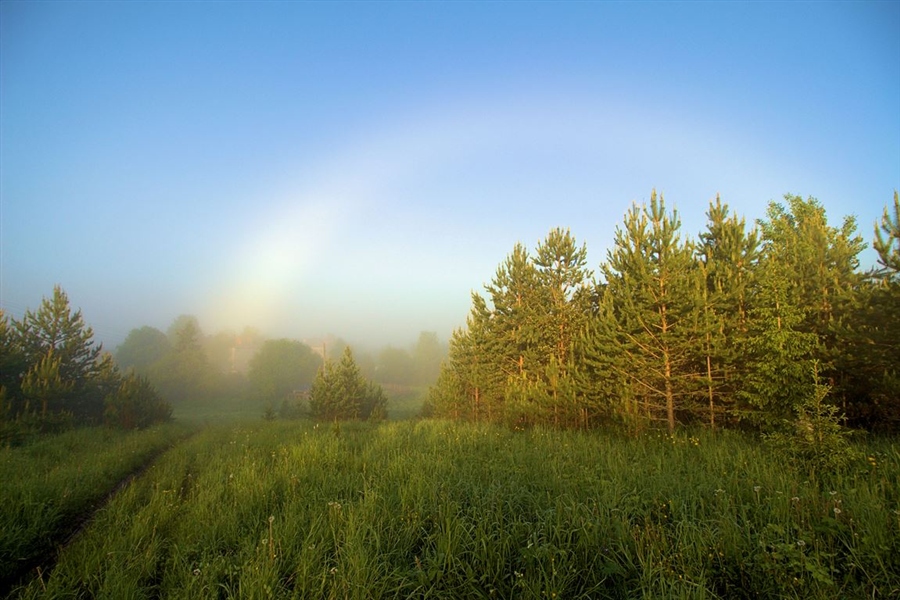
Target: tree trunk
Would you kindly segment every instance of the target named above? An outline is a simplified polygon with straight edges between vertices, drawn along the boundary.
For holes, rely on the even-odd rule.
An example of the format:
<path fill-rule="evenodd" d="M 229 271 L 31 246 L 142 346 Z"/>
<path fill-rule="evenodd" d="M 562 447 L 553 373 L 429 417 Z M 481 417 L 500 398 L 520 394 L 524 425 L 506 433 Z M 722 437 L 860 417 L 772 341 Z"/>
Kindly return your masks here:
<path fill-rule="evenodd" d="M 674 393 L 672 388 L 671 375 L 671 364 L 668 349 L 664 350 L 665 372 L 665 389 L 666 405 L 668 429 L 670 434 L 674 433 L 675 426 L 674 405 Z"/>
<path fill-rule="evenodd" d="M 711 363 L 711 359 L 709 349 L 707 349 L 706 357 L 707 369 L 707 383 L 709 404 L 710 424 L 711 429 L 715 429 L 714 397 Z"/>

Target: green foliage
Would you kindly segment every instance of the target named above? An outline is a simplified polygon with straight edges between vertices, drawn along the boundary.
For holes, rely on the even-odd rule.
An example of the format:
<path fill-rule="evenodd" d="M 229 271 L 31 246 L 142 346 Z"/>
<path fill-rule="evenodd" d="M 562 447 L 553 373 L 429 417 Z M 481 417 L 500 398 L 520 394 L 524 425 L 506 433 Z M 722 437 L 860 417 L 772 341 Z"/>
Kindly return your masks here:
<path fill-rule="evenodd" d="M 473 305 L 465 330 L 456 331 L 451 338 L 448 355 L 429 402 L 435 414 L 478 420 L 503 421 L 515 426 L 529 426 L 548 419 L 560 426 L 581 423 L 585 416 L 572 401 L 571 392 L 574 379 L 574 347 L 587 323 L 590 272 L 586 269 L 586 247 L 578 245 L 568 230 L 554 229 L 539 243 L 533 258 L 522 244 L 516 244 L 485 289 L 490 300 L 473 293 Z"/>
<path fill-rule="evenodd" d="M 298 341 L 280 339 L 266 341 L 250 361 L 247 376 L 252 394 L 260 400 L 279 404 L 290 397 L 295 391 L 308 389 L 312 385 L 317 371 L 322 363 L 321 358 L 308 346 Z"/>
<path fill-rule="evenodd" d="M 98 375 L 102 353 L 101 345 L 93 343 L 93 330 L 85 324 L 80 310 L 72 311 L 68 297 L 61 287 L 56 286 L 51 298 L 43 298 L 38 311 L 27 310 L 21 321 L 14 323 L 18 345 L 24 357 L 28 372 L 32 372 L 30 393 L 42 395 L 42 414 L 64 411 L 71 412 L 78 421 L 87 422 L 100 420 L 103 408 L 103 397 L 97 394 L 89 383 Z M 14 409 L 17 413 L 27 412 L 23 404 L 28 398 L 22 398 L 23 402 Z M 45 410 L 43 401 L 48 401 Z"/>
<path fill-rule="evenodd" d="M 55 356 L 52 349 L 26 372 L 22 381 L 21 388 L 22 394 L 26 398 L 25 411 L 29 411 L 29 403 L 33 402 L 35 407 L 40 407 L 40 416 L 45 419 L 50 412 L 61 412 L 65 406 L 65 401 L 74 388 L 75 382 L 70 380 L 64 381 L 60 375 L 61 358 Z"/>
<path fill-rule="evenodd" d="M 852 401 L 854 373 L 852 364 L 846 361 L 846 340 L 849 323 L 856 320 L 857 298 L 863 282 L 863 274 L 859 272 L 859 254 L 866 245 L 856 233 L 856 223 L 854 217 L 845 217 L 840 228 L 829 226 L 823 206 L 813 198 L 803 199 L 799 196 L 785 195 L 785 205 L 773 202 L 769 204 L 766 219 L 758 221 L 762 233 L 766 278 L 779 277 L 781 303 L 796 310 L 801 319 L 793 327 L 799 333 L 815 336 L 816 344 L 811 357 L 819 361 L 823 376 L 834 383 L 832 392 L 843 404 Z"/>
<path fill-rule="evenodd" d="M 217 396 L 219 375 L 211 366 L 202 345 L 202 332 L 196 318 L 190 315 L 180 315 L 173 323 L 168 332 L 168 337 L 172 346 L 172 351 L 150 366 L 143 372 L 159 391 L 162 397 L 175 406 L 180 404 L 202 402 Z"/>
<path fill-rule="evenodd" d="M 360 417 L 364 420 L 375 422 L 383 421 L 388 417 L 387 409 L 388 399 L 383 387 L 373 382 L 366 382 L 364 388 L 359 411 Z"/>
<path fill-rule="evenodd" d="M 796 414 L 794 419 L 785 423 L 785 430 L 767 435 L 766 439 L 802 468 L 814 475 L 818 473 L 832 473 L 846 467 L 854 460 L 859 458 L 858 453 L 850 443 L 851 432 L 841 425 L 842 418 L 837 407 L 825 401 L 830 390 L 829 386 L 822 384 L 819 378 L 818 363 L 812 362 L 812 388 L 808 394 L 795 408 Z"/>
<path fill-rule="evenodd" d="M 309 409 L 312 416 L 317 419 L 334 421 L 359 419 L 366 420 L 380 420 L 385 418 L 387 414 L 386 408 L 387 398 L 381 386 L 367 381 L 363 378 L 355 362 L 350 347 L 345 347 L 340 362 L 336 363 L 328 359 L 319 370 L 310 392 Z"/>
<path fill-rule="evenodd" d="M 21 377 L 29 368 L 28 361 L 17 334 L 15 322 L 11 324 L 6 314 L 0 308 L 0 388 L 5 398 L 5 409 L 0 415 L 0 419 L 11 418 L 15 409 L 14 404 L 20 396 Z"/>
<path fill-rule="evenodd" d="M 893 214 L 885 207 L 881 223 L 875 225 L 875 239 L 873 243 L 873 247 L 879 255 L 878 263 L 882 266 L 877 275 L 882 278 L 891 280 L 896 284 L 900 274 L 900 196 L 896 190 L 893 197 Z"/>
<path fill-rule="evenodd" d="M 636 405 L 633 414 L 651 421 L 663 421 L 671 433 L 676 427 L 676 413 L 691 411 L 690 397 L 696 387 L 692 352 L 700 335 L 696 323 L 700 299 L 697 294 L 697 265 L 693 257 L 693 245 L 680 239 L 680 221 L 675 210 L 667 214 L 663 199 L 653 191 L 649 206 L 635 206 L 626 214 L 624 226 L 616 230 L 615 244 L 602 268 L 605 283 L 604 292 L 607 309 L 602 316 L 613 321 L 605 326 L 595 328 L 592 346 L 584 350 L 603 369 L 616 369 L 616 374 L 628 387 L 628 396 Z M 612 354 L 618 355 L 613 361 L 603 358 Z"/>
<path fill-rule="evenodd" d="M 0 344 L 2 351 L 0 385 L 4 399 L 0 417 L 0 428 L 7 443 L 17 443 L 36 433 L 58 431 L 74 424 L 97 423 L 103 417 L 104 399 L 119 387 L 121 377 L 111 355 L 102 352 L 101 346 L 94 343 L 92 330 L 85 325 L 80 311 L 72 311 L 66 294 L 57 286 L 51 299 L 44 298 L 38 311 L 27 311 L 20 322 L 9 323 L 5 315 L 0 314 Z"/>
<path fill-rule="evenodd" d="M 717 196 L 715 203 L 711 203 L 707 215 L 707 230 L 699 235 L 700 242 L 696 249 L 700 270 L 700 284 L 701 312 L 697 322 L 698 332 L 702 337 L 702 351 L 697 358 L 702 378 L 705 398 L 708 402 L 708 422 L 711 427 L 734 424 L 740 408 L 738 393 L 742 388 L 747 369 L 745 354 L 750 326 L 750 312 L 758 286 L 760 254 L 757 229 L 747 230 L 744 219 L 729 213 L 729 207 Z"/>
<path fill-rule="evenodd" d="M 865 285 L 861 286 L 855 305 L 854 319 L 845 324 L 842 337 L 847 342 L 843 348 L 842 363 L 849 374 L 844 386 L 851 390 L 848 412 L 852 422 L 871 429 L 894 431 L 900 430 L 900 338 L 900 199 L 895 191 L 893 202 L 893 215 L 886 208 L 880 224 L 876 224 L 874 246 L 879 256 L 878 261 L 881 268 L 871 271 Z"/>
<path fill-rule="evenodd" d="M 789 302 L 787 276 L 771 263 L 766 263 L 757 294 L 756 305 L 751 311 L 750 335 L 744 342 L 746 373 L 743 388 L 737 392 L 747 408 L 740 415 L 748 422 L 764 430 L 778 429 L 785 421 L 793 420 L 801 403 L 813 393 L 808 375 L 819 339 L 813 333 L 800 330 L 806 313 L 802 308 Z"/>
<path fill-rule="evenodd" d="M 171 419 L 172 407 L 160 397 L 150 382 L 144 377 L 131 372 L 123 378 L 117 390 L 106 398 L 104 415 L 106 424 L 128 430 L 137 428 L 142 429 L 158 423 L 166 422 Z"/>
<path fill-rule="evenodd" d="M 160 360 L 172 351 L 172 346 L 167 336 L 161 331 L 153 327 L 146 326 L 131 330 L 125 340 L 116 350 L 115 357 L 117 363 L 121 369 L 134 368 L 140 371 L 144 370 Z"/>
<path fill-rule="evenodd" d="M 16 592 L 14 597 L 99 597 L 498 598 L 889 598 L 900 588 L 900 530 L 895 483 L 900 476 L 900 455 L 894 440 L 873 440 L 856 446 L 867 455 L 866 465 L 816 480 L 784 466 L 782 458 L 756 439 L 731 432 L 645 435 L 635 438 L 534 428 L 524 433 L 490 425 L 425 421 L 372 425 L 353 423 L 330 427 L 301 422 L 258 422 L 253 425 L 208 428 L 162 456 L 147 473 L 117 495 L 72 544 L 63 550 L 54 572 Z"/>
<path fill-rule="evenodd" d="M 52 297 L 42 299 L 40 308 L 36 311 L 27 310 L 21 322 L 16 324 L 20 343 L 30 363 L 35 364 L 52 351 L 59 361 L 60 376 L 64 381 L 79 382 L 89 379 L 94 373 L 102 351 L 100 345 L 93 344 L 93 330 L 85 324 L 80 310 L 72 311 L 68 297 L 60 286 L 55 286 Z"/>
<path fill-rule="evenodd" d="M 671 433 L 680 425 L 704 423 L 711 427 L 750 427 L 771 433 L 794 421 L 813 390 L 806 373 L 814 360 L 851 425 L 893 431 L 900 427 L 900 319 L 900 284 L 894 267 L 900 246 L 897 194 L 893 215 L 886 210 L 874 241 L 882 268 L 867 275 L 860 272 L 858 255 L 865 246 L 850 216 L 838 227 L 829 226 L 823 206 L 816 199 L 787 195 L 783 204 L 770 202 L 766 216 L 751 229 L 718 198 L 709 205 L 707 226 L 697 242 L 681 237 L 678 213 L 666 210 L 662 197 L 653 192 L 647 205 L 634 205 L 627 214 L 595 282 L 586 267 L 586 248 L 577 246 L 568 231 L 553 229 L 532 255 L 522 244 L 516 244 L 481 295 L 474 293 L 466 327 L 453 333 L 442 370 L 428 397 L 428 414 L 456 419 L 504 422 L 515 427 L 543 424 L 585 428 L 616 424 L 633 432 L 664 425 Z"/>
<path fill-rule="evenodd" d="M 0 341 L 3 373 L 0 382 L 0 441 L 12 445 L 22 444 L 37 434 L 59 432 L 75 424 L 98 423 L 103 419 L 110 423 L 114 422 L 127 428 L 144 427 L 153 422 L 169 417 L 170 411 L 147 381 L 130 376 L 123 379 L 113 358 L 92 341 L 93 331 L 85 325 L 80 311 L 71 311 L 67 295 L 57 286 L 51 299 L 44 298 L 38 311 L 27 311 L 21 322 L 13 322 L 11 327 L 5 316 L 0 312 Z"/>

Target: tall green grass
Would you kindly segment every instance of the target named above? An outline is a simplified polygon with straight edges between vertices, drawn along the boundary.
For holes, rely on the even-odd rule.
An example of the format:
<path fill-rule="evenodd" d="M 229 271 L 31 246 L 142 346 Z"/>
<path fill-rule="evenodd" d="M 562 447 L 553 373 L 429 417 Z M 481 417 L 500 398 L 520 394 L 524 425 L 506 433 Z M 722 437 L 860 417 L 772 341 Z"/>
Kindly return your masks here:
<path fill-rule="evenodd" d="M 47 556 L 97 504 L 102 502 L 123 478 L 145 463 L 150 457 L 184 437 L 188 431 L 185 427 L 170 424 L 136 432 L 125 432 L 104 428 L 77 429 L 55 436 L 49 436 L 25 446 L 0 449 L 0 588 L 0 592 L 9 587 L 22 568 L 30 566 L 36 559 Z"/>
<path fill-rule="evenodd" d="M 871 459 L 848 472 L 810 481 L 756 442 L 734 434 L 626 439 L 608 435 L 550 431 L 512 432 L 498 427 L 426 421 L 370 425 L 319 425 L 285 422 L 210 428 L 169 452 L 107 506 L 88 530 L 67 548 L 53 574 L 20 591 L 21 597 L 326 598 L 888 598 L 900 595 L 900 452 L 892 441 L 871 442 L 861 447 Z"/>

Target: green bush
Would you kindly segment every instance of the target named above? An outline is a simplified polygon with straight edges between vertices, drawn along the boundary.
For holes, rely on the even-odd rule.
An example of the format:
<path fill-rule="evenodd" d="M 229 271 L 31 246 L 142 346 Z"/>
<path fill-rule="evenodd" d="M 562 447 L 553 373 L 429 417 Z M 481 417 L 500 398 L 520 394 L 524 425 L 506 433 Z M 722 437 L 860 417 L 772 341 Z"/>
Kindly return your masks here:
<path fill-rule="evenodd" d="M 104 417 L 107 425 L 115 426 L 125 429 L 145 428 L 153 424 L 167 421 L 171 419 L 172 409 L 171 405 L 161 399 L 155 389 L 145 377 L 131 373 L 123 378 L 116 392 L 106 398 Z"/>

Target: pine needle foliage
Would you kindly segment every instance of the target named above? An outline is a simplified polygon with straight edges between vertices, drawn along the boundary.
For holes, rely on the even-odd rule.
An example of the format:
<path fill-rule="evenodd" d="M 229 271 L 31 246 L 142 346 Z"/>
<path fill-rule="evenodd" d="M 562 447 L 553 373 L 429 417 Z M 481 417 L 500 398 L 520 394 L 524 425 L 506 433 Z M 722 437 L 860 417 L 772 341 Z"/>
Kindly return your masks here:
<path fill-rule="evenodd" d="M 807 396 L 795 407 L 796 414 L 794 418 L 786 422 L 782 431 L 766 435 L 765 439 L 792 460 L 792 464 L 798 465 L 801 470 L 808 471 L 812 477 L 822 473 L 834 474 L 841 471 L 860 458 L 859 452 L 851 445 L 852 432 L 841 425 L 843 419 L 838 407 L 826 401 L 831 387 L 821 382 L 817 362 L 813 361 L 811 365 L 811 388 Z"/>
<path fill-rule="evenodd" d="M 859 271 L 859 254 L 865 246 L 853 217 L 845 217 L 839 227 L 830 226 L 823 205 L 815 199 L 787 194 L 782 202 L 770 202 L 765 217 L 751 227 L 718 197 L 708 207 L 706 228 L 696 240 L 682 234 L 679 212 L 667 209 L 662 196 L 653 191 L 648 202 L 634 205 L 627 212 L 595 280 L 587 266 L 586 247 L 576 245 L 568 230 L 553 229 L 533 253 L 519 243 L 500 265 L 483 295 L 474 293 L 466 327 L 454 332 L 442 371 L 429 396 L 428 414 L 457 419 L 503 422 L 516 429 L 546 424 L 562 428 L 622 427 L 633 433 L 658 427 L 671 431 L 701 423 L 711 428 L 748 428 L 772 434 L 794 419 L 813 389 L 807 374 L 814 360 L 834 402 L 846 416 L 846 426 L 891 431 L 900 430 L 899 338 L 900 286 L 897 274 L 899 202 L 895 193 L 893 214 L 886 209 L 874 242 L 881 268 L 867 274 Z"/>
<path fill-rule="evenodd" d="M 384 420 L 387 415 L 387 398 L 382 386 L 366 381 L 363 377 L 353 357 L 350 346 L 344 349 L 339 363 L 328 359 L 319 370 L 310 392 L 309 409 L 312 416 L 316 419 L 330 421 L 353 420 Z"/>

